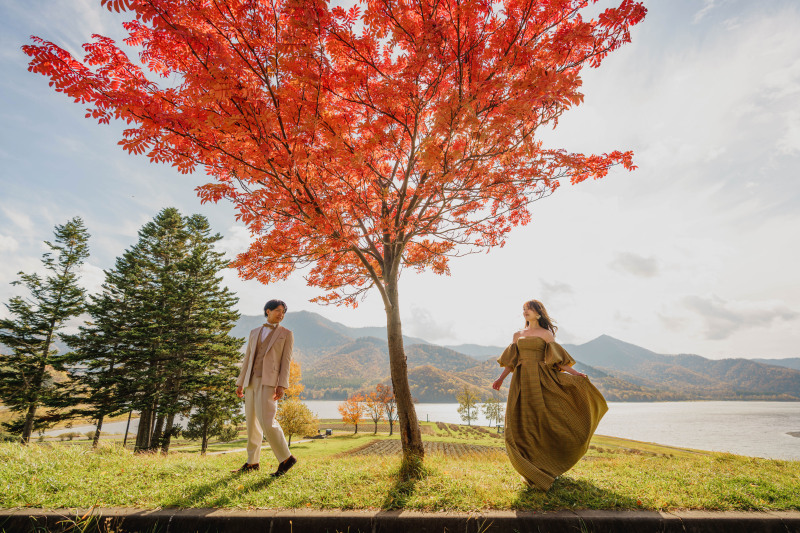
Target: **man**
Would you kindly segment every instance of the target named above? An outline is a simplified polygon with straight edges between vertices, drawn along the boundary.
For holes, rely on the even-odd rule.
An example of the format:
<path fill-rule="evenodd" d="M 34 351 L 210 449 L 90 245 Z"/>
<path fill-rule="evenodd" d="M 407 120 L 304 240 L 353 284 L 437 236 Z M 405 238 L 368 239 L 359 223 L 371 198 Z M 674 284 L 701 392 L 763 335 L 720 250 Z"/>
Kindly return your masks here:
<path fill-rule="evenodd" d="M 281 399 L 285 390 L 289 385 L 289 375 L 293 344 L 293 335 L 291 331 L 279 325 L 288 309 L 282 300 L 270 300 L 264 307 L 267 323 L 251 331 L 237 384 L 236 394 L 245 400 L 245 413 L 248 439 L 247 450 L 248 455 L 247 462 L 237 471 L 244 472 L 259 469 L 259 460 L 262 442 L 265 432 L 271 448 L 279 463 L 277 470 L 272 476 L 283 476 L 297 461 L 290 452 L 282 429 L 275 419 L 277 408 L 277 401 Z"/>

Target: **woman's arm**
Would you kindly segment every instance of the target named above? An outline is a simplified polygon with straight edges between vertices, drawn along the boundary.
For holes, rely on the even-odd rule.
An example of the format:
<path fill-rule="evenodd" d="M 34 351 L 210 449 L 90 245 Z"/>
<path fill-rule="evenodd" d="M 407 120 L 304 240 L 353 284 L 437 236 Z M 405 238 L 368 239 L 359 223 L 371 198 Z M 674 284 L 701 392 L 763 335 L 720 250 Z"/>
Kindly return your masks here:
<path fill-rule="evenodd" d="M 498 379 L 492 384 L 492 388 L 496 390 L 500 390 L 501 387 L 504 380 L 512 371 L 512 369 L 505 367 L 507 368 L 504 368 L 502 373 Z"/>
<path fill-rule="evenodd" d="M 579 372 L 575 370 L 570 366 L 562 365 L 564 366 L 558 366 L 560 370 L 575 376 L 587 377 L 587 375 L 583 373 Z"/>

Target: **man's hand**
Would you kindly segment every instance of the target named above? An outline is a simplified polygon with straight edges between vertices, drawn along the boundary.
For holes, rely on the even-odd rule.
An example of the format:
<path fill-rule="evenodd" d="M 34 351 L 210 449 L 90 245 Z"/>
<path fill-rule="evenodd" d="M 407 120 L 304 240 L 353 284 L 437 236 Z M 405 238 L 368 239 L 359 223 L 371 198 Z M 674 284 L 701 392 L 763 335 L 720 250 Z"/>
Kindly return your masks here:
<path fill-rule="evenodd" d="M 281 386 L 277 386 L 275 389 L 275 394 L 274 392 L 273 400 L 277 401 L 281 399 L 282 398 L 284 394 L 285 388 Z"/>
<path fill-rule="evenodd" d="M 239 398 L 243 398 L 244 396 L 243 387 L 241 386 L 237 386 L 236 391 L 236 393 Z"/>

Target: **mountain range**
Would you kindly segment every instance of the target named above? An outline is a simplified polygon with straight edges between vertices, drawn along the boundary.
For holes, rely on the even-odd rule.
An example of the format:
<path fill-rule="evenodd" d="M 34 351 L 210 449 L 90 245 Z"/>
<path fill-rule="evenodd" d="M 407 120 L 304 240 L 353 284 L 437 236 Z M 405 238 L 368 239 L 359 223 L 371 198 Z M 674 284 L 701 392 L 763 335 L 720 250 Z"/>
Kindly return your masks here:
<path fill-rule="evenodd" d="M 609 336 L 603 335 L 584 344 L 562 344 L 578 362 L 575 368 L 587 374 L 608 401 L 741 400 L 777 400 L 800 401 L 800 358 L 778 359 L 710 359 L 692 354 L 663 355 Z M 288 312 L 282 324 L 295 333 L 294 357 L 301 365 L 307 399 L 343 399 L 354 392 L 373 390 L 378 383 L 389 383 L 389 363 L 385 327 L 352 328 L 307 311 Z M 491 390 L 491 384 L 501 372 L 495 360 L 505 347 L 469 344 L 440 346 L 419 338 L 403 336 L 412 394 L 420 402 L 455 402 L 455 393 L 467 386 L 484 395 L 499 394 Z M 249 331 L 263 323 L 263 316 L 242 316 L 232 332 L 234 336 L 247 337 Z"/>
<path fill-rule="evenodd" d="M 575 368 L 587 374 L 608 401 L 746 400 L 773 400 L 800 401 L 800 358 L 773 359 L 757 358 L 710 359 L 694 354 L 665 355 L 604 335 L 585 343 L 562 345 L 578 362 Z M 385 327 L 349 327 L 312 312 L 288 312 L 282 324 L 295 332 L 294 358 L 301 363 L 303 382 L 307 399 L 341 400 L 353 393 L 373 390 L 378 383 L 389 384 L 389 361 Z M 497 392 L 491 390 L 491 384 L 501 372 L 496 360 L 506 347 L 469 344 L 440 346 L 420 338 L 404 336 L 404 346 L 407 358 L 412 395 L 421 402 L 454 402 L 456 394 L 466 386 L 485 396 L 505 397 L 507 389 Z M 263 323 L 265 317 L 242 315 L 231 332 L 233 336 L 247 338 L 249 331 Z M 68 351 L 68 347 L 56 340 L 56 346 L 60 352 Z"/>

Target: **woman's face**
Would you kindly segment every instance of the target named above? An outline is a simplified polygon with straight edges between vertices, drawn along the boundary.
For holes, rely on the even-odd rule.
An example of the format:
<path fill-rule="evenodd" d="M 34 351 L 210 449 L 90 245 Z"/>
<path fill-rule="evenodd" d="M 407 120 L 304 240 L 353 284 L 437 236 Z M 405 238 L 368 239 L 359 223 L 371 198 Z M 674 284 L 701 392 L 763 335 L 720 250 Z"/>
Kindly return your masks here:
<path fill-rule="evenodd" d="M 531 325 L 537 323 L 537 317 L 538 313 L 531 309 L 527 305 L 523 305 L 523 315 L 526 321 Z"/>

